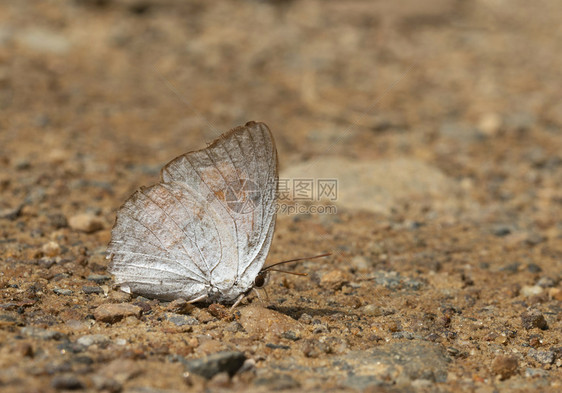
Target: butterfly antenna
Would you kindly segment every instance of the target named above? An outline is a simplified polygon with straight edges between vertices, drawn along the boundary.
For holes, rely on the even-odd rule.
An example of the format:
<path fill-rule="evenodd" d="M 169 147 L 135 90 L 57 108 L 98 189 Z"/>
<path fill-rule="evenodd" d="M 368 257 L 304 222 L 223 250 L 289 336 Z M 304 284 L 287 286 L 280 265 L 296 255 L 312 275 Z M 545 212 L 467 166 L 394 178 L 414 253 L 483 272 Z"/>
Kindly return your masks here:
<path fill-rule="evenodd" d="M 316 255 L 317 256 L 304 257 L 288 260 L 275 263 L 266 267 L 262 269 L 262 272 L 270 269 L 274 267 L 279 265 L 298 261 L 309 260 L 318 258 L 325 257 L 332 255 L 332 253 L 324 253 L 326 254 Z"/>
<path fill-rule="evenodd" d="M 294 275 L 303 276 L 308 276 L 308 274 L 306 273 L 295 272 L 283 270 L 277 269 L 267 269 L 270 271 L 280 272 Z"/>

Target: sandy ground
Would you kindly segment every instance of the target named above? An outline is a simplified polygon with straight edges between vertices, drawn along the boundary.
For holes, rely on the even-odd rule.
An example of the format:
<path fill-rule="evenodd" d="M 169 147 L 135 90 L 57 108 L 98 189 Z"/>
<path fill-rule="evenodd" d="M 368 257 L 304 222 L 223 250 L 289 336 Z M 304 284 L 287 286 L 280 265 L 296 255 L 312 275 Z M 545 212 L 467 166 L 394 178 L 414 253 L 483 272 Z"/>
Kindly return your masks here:
<path fill-rule="evenodd" d="M 70 390 L 119 392 L 232 391 L 358 391 L 373 392 L 458 391 L 469 392 L 562 390 L 562 95 L 560 87 L 562 64 L 562 3 L 555 1 L 400 1 L 311 1 L 50 0 L 0 2 L 0 391 L 5 392 L 43 392 Z M 177 155 L 200 148 L 226 130 L 253 119 L 269 124 L 277 141 L 282 179 L 337 179 L 336 213 L 279 214 L 269 262 L 328 252 L 333 256 L 288 267 L 309 277 L 276 274 L 260 300 L 253 294 L 233 311 L 219 305 L 191 307 L 180 301 L 171 303 L 131 296 L 114 289 L 104 256 L 117 209 L 137 187 L 157 182 L 159 168 Z"/>

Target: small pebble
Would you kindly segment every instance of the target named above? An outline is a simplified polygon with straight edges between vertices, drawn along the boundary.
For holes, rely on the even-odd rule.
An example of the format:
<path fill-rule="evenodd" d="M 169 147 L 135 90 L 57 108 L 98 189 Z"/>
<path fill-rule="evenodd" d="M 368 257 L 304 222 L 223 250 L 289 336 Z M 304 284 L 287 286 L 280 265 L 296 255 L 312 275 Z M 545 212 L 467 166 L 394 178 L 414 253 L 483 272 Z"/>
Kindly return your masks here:
<path fill-rule="evenodd" d="M 11 220 L 15 220 L 20 214 L 24 205 L 20 205 L 20 206 L 14 208 L 10 208 L 0 209 L 0 218 L 5 219 Z"/>
<path fill-rule="evenodd" d="M 348 352 L 349 348 L 348 343 L 346 339 L 335 336 L 325 337 L 320 338 L 320 342 L 321 341 L 328 346 L 328 353 L 341 354 Z"/>
<path fill-rule="evenodd" d="M 63 342 L 57 346 L 57 348 L 62 354 L 67 353 L 78 353 L 82 352 L 87 348 L 75 342 Z"/>
<path fill-rule="evenodd" d="M 320 281 L 320 285 L 324 288 L 329 289 L 335 291 L 340 290 L 344 284 L 349 283 L 350 279 L 349 275 L 345 272 L 341 270 L 333 270 L 323 275 Z"/>
<path fill-rule="evenodd" d="M 216 375 L 223 372 L 227 373 L 229 376 L 233 376 L 244 364 L 246 358 L 244 354 L 240 352 L 220 352 L 201 359 L 190 360 L 185 362 L 184 365 L 187 371 L 201 376 L 207 379 L 211 379 Z"/>
<path fill-rule="evenodd" d="M 281 337 L 292 341 L 296 341 L 300 339 L 300 335 L 299 337 L 295 332 L 291 331 L 287 331 L 282 334 Z"/>
<path fill-rule="evenodd" d="M 313 317 L 306 313 L 304 313 L 299 317 L 298 321 L 305 324 L 308 324 L 312 323 Z"/>
<path fill-rule="evenodd" d="M 309 339 L 305 340 L 301 343 L 301 350 L 305 357 L 310 358 L 316 358 L 320 356 L 323 352 L 320 347 L 319 349 L 318 347 L 319 345 L 318 341 L 308 340 Z"/>
<path fill-rule="evenodd" d="M 110 323 L 114 323 L 119 321 L 124 318 L 130 316 L 140 317 L 142 309 L 138 306 L 132 304 L 126 303 L 113 304 L 112 302 L 107 304 L 103 304 L 97 307 L 94 311 L 94 318 L 99 321 Z"/>
<path fill-rule="evenodd" d="M 529 338 L 529 345 L 534 348 L 541 346 L 543 343 L 543 341 L 542 336 L 538 335 L 531 335 Z"/>
<path fill-rule="evenodd" d="M 54 287 L 53 292 L 58 295 L 69 296 L 73 294 L 73 291 L 68 289 L 59 288 L 55 288 Z"/>
<path fill-rule="evenodd" d="M 233 319 L 233 315 L 228 308 L 220 304 L 211 304 L 208 308 L 209 313 L 213 316 L 219 319 L 224 320 L 231 320 Z"/>
<path fill-rule="evenodd" d="M 543 315 L 540 311 L 536 310 L 528 310 L 521 314 L 522 324 L 525 329 L 530 330 L 528 329 L 538 328 L 544 330 L 548 329 L 547 323 Z"/>
<path fill-rule="evenodd" d="M 207 310 L 204 310 L 200 309 L 196 314 L 196 316 L 197 320 L 201 323 L 208 323 L 216 319 L 215 318 L 215 317 L 210 314 Z"/>
<path fill-rule="evenodd" d="M 128 359 L 116 359 L 107 363 L 99 370 L 98 375 L 102 376 L 106 378 L 116 380 L 120 385 L 131 379 L 142 374 L 143 370 L 141 366 L 136 361 Z"/>
<path fill-rule="evenodd" d="M 395 339 L 402 339 L 413 340 L 415 337 L 414 333 L 401 331 L 400 332 L 396 332 L 392 334 L 392 337 Z"/>
<path fill-rule="evenodd" d="M 108 296 L 108 300 L 113 303 L 125 303 L 130 301 L 132 297 L 132 295 L 128 293 L 118 290 L 117 291 L 113 291 L 109 292 Z"/>
<path fill-rule="evenodd" d="M 498 270 L 503 271 L 510 273 L 516 273 L 519 271 L 520 263 L 516 262 L 513 262 L 513 263 L 503 266 Z"/>
<path fill-rule="evenodd" d="M 384 325 L 388 331 L 392 332 L 393 333 L 397 332 L 401 330 L 400 324 L 399 323 L 395 321 L 389 320 Z"/>
<path fill-rule="evenodd" d="M 509 285 L 506 289 L 506 291 L 510 297 L 514 298 L 515 297 L 519 296 L 521 290 L 521 286 L 517 283 L 516 283 Z"/>
<path fill-rule="evenodd" d="M 92 233 L 100 230 L 104 228 L 104 224 L 102 220 L 98 217 L 92 214 L 88 213 L 83 213 L 71 217 L 68 221 L 70 227 L 75 230 L 87 233 Z"/>
<path fill-rule="evenodd" d="M 95 345 L 102 347 L 106 346 L 110 341 L 109 337 L 101 334 L 92 334 L 90 335 L 86 335 L 81 337 L 76 340 L 76 343 L 83 346 L 88 347 Z"/>
<path fill-rule="evenodd" d="M 50 241 L 42 246 L 42 251 L 46 257 L 54 257 L 60 255 L 61 251 L 60 245 L 54 241 Z"/>
<path fill-rule="evenodd" d="M 264 376 L 257 377 L 253 384 L 260 387 L 263 386 L 267 387 L 266 391 L 298 391 L 301 386 L 299 382 L 295 378 L 288 374 L 283 374 L 271 373 L 271 374 Z"/>
<path fill-rule="evenodd" d="M 21 334 L 24 336 L 43 339 L 44 340 L 59 340 L 66 337 L 64 334 L 54 330 L 49 330 L 33 326 L 28 326 L 21 329 Z"/>
<path fill-rule="evenodd" d="M 555 358 L 555 353 L 552 351 L 539 351 L 533 348 L 531 348 L 528 353 L 528 355 L 540 363 L 546 365 L 554 363 L 556 356 Z"/>
<path fill-rule="evenodd" d="M 383 312 L 382 308 L 376 305 L 372 304 L 368 304 L 361 308 L 362 313 L 363 315 L 376 316 L 382 316 Z"/>
<path fill-rule="evenodd" d="M 527 270 L 532 273 L 538 273 L 542 272 L 542 268 L 538 265 L 534 263 L 530 263 L 527 267 Z"/>
<path fill-rule="evenodd" d="M 232 321 L 225 327 L 225 331 L 232 333 L 235 333 L 244 330 L 242 326 L 238 322 L 234 321 Z"/>
<path fill-rule="evenodd" d="M 115 380 L 114 379 L 99 375 L 93 375 L 91 379 L 94 386 L 97 390 L 110 393 L 118 393 L 122 391 L 122 384 Z"/>
<path fill-rule="evenodd" d="M 48 216 L 49 221 L 50 225 L 54 227 L 56 229 L 64 228 L 68 226 L 68 222 L 66 218 L 63 214 L 57 213 Z"/>
<path fill-rule="evenodd" d="M 432 342 L 436 342 L 440 340 L 441 338 L 442 337 L 435 333 L 431 333 L 425 337 L 425 339 Z"/>
<path fill-rule="evenodd" d="M 313 330 L 313 334 L 315 334 L 328 333 L 329 331 L 328 327 L 326 325 L 320 324 L 321 325 L 316 325 Z"/>
<path fill-rule="evenodd" d="M 502 119 L 500 115 L 496 113 L 490 112 L 491 113 L 486 113 L 482 115 L 482 116 L 479 120 L 478 125 L 479 129 L 487 136 L 495 136 L 499 131 L 502 125 Z"/>
<path fill-rule="evenodd" d="M 110 280 L 111 280 L 111 276 L 107 275 L 91 274 L 87 277 L 87 280 L 92 281 L 98 284 L 102 284 Z"/>
<path fill-rule="evenodd" d="M 543 287 L 536 285 L 534 286 L 530 286 L 526 285 L 521 288 L 520 294 L 526 297 L 529 297 L 541 294 L 543 291 Z"/>
<path fill-rule="evenodd" d="M 101 294 L 104 292 L 102 288 L 98 286 L 84 286 L 83 285 L 82 290 L 85 294 Z"/>
<path fill-rule="evenodd" d="M 548 288 L 553 287 L 556 285 L 556 281 L 553 278 L 549 277 L 542 277 L 537 281 L 536 285 L 541 287 L 544 288 Z"/>
<path fill-rule="evenodd" d="M 88 365 L 92 365 L 94 362 L 94 360 L 89 356 L 81 355 L 83 356 L 76 356 L 71 359 L 72 362 L 76 364 Z"/>
<path fill-rule="evenodd" d="M 83 384 L 75 375 L 62 374 L 64 375 L 58 375 L 53 378 L 51 382 L 51 386 L 55 389 L 66 390 L 77 390 L 85 388 Z"/>
<path fill-rule="evenodd" d="M 562 290 L 558 288 L 549 288 L 548 291 L 548 296 L 553 299 L 560 301 L 562 301 Z"/>
<path fill-rule="evenodd" d="M 276 349 L 281 349 L 286 350 L 290 349 L 290 346 L 278 344 L 268 343 L 266 345 L 267 348 Z"/>
<path fill-rule="evenodd" d="M 193 391 L 205 391 L 205 389 L 208 389 L 207 383 L 207 379 L 199 375 L 185 371 L 182 375 L 183 380 L 186 385 Z"/>
<path fill-rule="evenodd" d="M 525 371 L 525 376 L 529 378 L 543 378 L 547 376 L 548 372 L 548 371 L 538 368 L 526 368 Z"/>
<path fill-rule="evenodd" d="M 213 376 L 207 384 L 209 390 L 213 391 L 216 389 L 223 389 L 228 387 L 230 382 L 230 377 L 228 373 L 226 372 L 221 372 Z"/>
<path fill-rule="evenodd" d="M 534 246 L 543 242 L 547 239 L 543 236 L 537 233 L 530 233 L 525 240 L 525 242 L 529 245 Z M 529 265 L 529 271 L 533 273 L 538 273 L 542 271 L 541 267 L 535 264 L 530 264 L 532 265 Z M 534 265 L 532 268 L 530 267 Z"/>
<path fill-rule="evenodd" d="M 89 323 L 85 320 L 77 319 L 67 319 L 64 324 L 69 328 L 69 329 L 77 331 L 84 331 L 90 328 L 91 327 Z"/>
<path fill-rule="evenodd" d="M 551 347 L 550 350 L 554 353 L 556 360 L 562 360 L 562 346 L 558 346 L 560 347 Z"/>
<path fill-rule="evenodd" d="M 492 373 L 499 376 L 501 380 L 505 380 L 518 373 L 518 362 L 517 357 L 511 356 L 500 355 L 495 358 L 492 363 Z"/>
<path fill-rule="evenodd" d="M 21 355 L 23 357 L 27 357 L 32 358 L 34 354 L 33 347 L 30 343 L 26 342 L 22 342 L 16 347 L 15 351 Z"/>
<path fill-rule="evenodd" d="M 195 307 L 193 304 L 189 303 L 184 299 L 176 299 L 168 304 L 166 308 L 169 311 L 176 314 L 189 314 Z"/>
<path fill-rule="evenodd" d="M 291 331 L 298 335 L 303 330 L 300 323 L 287 315 L 262 307 L 252 305 L 240 309 L 240 317 L 238 321 L 244 328 L 247 333 L 251 335 L 255 335 L 261 338 L 272 336 L 280 336 L 287 331 Z"/>
<path fill-rule="evenodd" d="M 139 296 L 140 297 L 137 297 L 133 303 L 135 305 L 140 307 L 142 311 L 143 314 L 149 313 L 152 309 L 151 302 L 150 300 Z"/>
<path fill-rule="evenodd" d="M 177 326 L 190 326 L 199 325 L 199 321 L 195 318 L 193 316 L 177 314 L 166 314 L 165 317 L 167 320 L 171 322 Z"/>
<path fill-rule="evenodd" d="M 447 353 L 451 355 L 456 357 L 457 356 L 461 353 L 460 352 L 457 348 L 452 347 L 448 346 L 450 347 L 446 347 Z"/>
<path fill-rule="evenodd" d="M 356 270 L 361 271 L 365 271 L 369 269 L 372 265 L 372 264 L 366 257 L 360 255 L 353 257 L 350 262 L 350 265 Z"/>

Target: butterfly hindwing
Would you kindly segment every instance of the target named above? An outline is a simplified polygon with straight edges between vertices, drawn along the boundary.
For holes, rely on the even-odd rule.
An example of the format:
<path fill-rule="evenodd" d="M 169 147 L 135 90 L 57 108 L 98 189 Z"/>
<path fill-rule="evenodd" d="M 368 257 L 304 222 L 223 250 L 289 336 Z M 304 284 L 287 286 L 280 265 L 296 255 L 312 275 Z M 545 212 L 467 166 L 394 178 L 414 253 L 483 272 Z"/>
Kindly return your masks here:
<path fill-rule="evenodd" d="M 169 162 L 161 171 L 161 183 L 137 191 L 119 210 L 108 251 L 113 255 L 111 269 L 118 283 L 126 283 L 132 291 L 163 298 L 182 297 L 192 299 L 206 293 L 217 301 L 232 301 L 251 287 L 255 277 L 262 267 L 270 247 L 275 221 L 277 173 L 277 154 L 271 133 L 265 124 L 251 122 L 226 133 L 204 149 L 182 155 Z M 149 293 L 153 284 L 158 288 Z"/>

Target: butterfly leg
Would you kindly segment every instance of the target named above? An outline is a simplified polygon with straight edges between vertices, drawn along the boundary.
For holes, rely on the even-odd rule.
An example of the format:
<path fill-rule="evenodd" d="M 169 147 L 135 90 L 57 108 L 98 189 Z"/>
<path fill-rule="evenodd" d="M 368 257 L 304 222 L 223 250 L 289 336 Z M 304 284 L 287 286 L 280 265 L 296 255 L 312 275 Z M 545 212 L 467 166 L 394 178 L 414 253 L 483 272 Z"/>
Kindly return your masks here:
<path fill-rule="evenodd" d="M 266 296 L 266 299 L 269 303 L 270 301 L 270 299 L 267 291 L 265 287 L 262 288 Z"/>
<path fill-rule="evenodd" d="M 255 287 L 251 289 L 256 293 L 256 294 L 260 302 L 260 303 L 264 304 L 265 303 L 260 294 L 260 290 L 264 290 L 263 291 L 265 294 L 266 301 L 269 302 L 270 300 L 267 290 L 263 287 L 259 288 L 259 289 Z"/>
<path fill-rule="evenodd" d="M 195 303 L 206 299 L 207 297 L 207 295 L 205 294 L 203 295 L 202 295 L 198 297 L 188 301 L 188 303 Z"/>
<path fill-rule="evenodd" d="M 243 300 L 246 295 L 246 293 L 241 293 L 236 299 L 233 305 L 230 309 L 231 310 L 232 310 L 237 307 L 242 300 Z"/>

